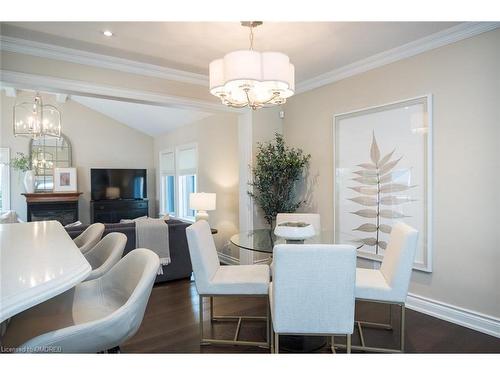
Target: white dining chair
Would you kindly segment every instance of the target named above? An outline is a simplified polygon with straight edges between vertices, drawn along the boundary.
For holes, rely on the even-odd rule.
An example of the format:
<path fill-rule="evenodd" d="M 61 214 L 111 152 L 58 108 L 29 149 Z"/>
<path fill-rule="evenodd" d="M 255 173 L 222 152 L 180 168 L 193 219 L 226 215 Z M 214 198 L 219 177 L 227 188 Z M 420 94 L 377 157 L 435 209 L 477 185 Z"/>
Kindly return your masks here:
<path fill-rule="evenodd" d="M 84 254 L 84 256 L 91 266 L 92 270 L 85 281 L 91 280 L 100 277 L 109 271 L 121 258 L 127 242 L 127 237 L 125 234 L 117 232 L 113 232 L 108 234 L 97 243 L 94 247 Z"/>
<path fill-rule="evenodd" d="M 276 217 L 276 223 L 277 225 L 281 223 L 288 222 L 303 222 L 307 224 L 311 224 L 313 227 L 316 234 L 321 233 L 321 226 L 320 215 L 315 213 L 278 213 Z"/>
<path fill-rule="evenodd" d="M 89 226 L 78 236 L 73 240 L 76 245 L 80 250 L 84 254 L 95 246 L 101 239 L 104 232 L 105 228 L 104 224 L 100 223 L 94 223 Z"/>
<path fill-rule="evenodd" d="M 400 349 L 394 349 L 366 346 L 362 327 L 392 329 L 392 311 L 390 315 L 390 320 L 389 324 L 361 321 L 357 322 L 358 330 L 362 346 L 353 346 L 353 349 L 370 352 L 404 352 L 405 344 L 405 306 L 416 250 L 418 238 L 418 231 L 406 224 L 400 222 L 393 226 L 381 266 L 379 270 L 359 268 L 356 271 L 356 300 L 388 304 L 391 312 L 392 305 L 398 305 L 400 309 Z"/>
<path fill-rule="evenodd" d="M 213 302 L 214 297 L 229 296 L 252 297 L 264 297 L 267 301 L 269 282 L 269 265 L 245 265 L 221 266 L 209 224 L 203 219 L 186 228 L 187 239 L 196 287 L 199 295 L 199 314 L 200 344 L 223 344 L 257 346 L 269 347 L 270 338 L 269 325 L 269 308 L 266 316 L 215 316 Z M 203 297 L 209 297 L 211 321 L 237 321 L 236 332 L 232 340 L 205 338 L 203 331 L 204 320 L 203 307 Z M 267 330 L 266 341 L 244 341 L 238 340 L 241 326 L 243 320 L 265 320 Z"/>
<path fill-rule="evenodd" d="M 25 353 L 39 352 L 96 353 L 117 347 L 136 333 L 140 326 L 159 266 L 159 257 L 149 249 L 136 249 L 129 253 L 100 278 L 84 282 L 68 291 L 19 314 L 12 318 L 2 343 L 3 347 L 14 348 L 16 352 Z"/>
<path fill-rule="evenodd" d="M 351 337 L 354 327 L 356 251 L 354 246 L 346 245 L 327 245 L 323 244 L 289 245 L 276 245 L 273 252 L 274 256 L 273 280 L 271 284 L 269 293 L 272 323 L 274 352 L 279 353 L 279 335 L 303 335 L 326 336 L 331 337 L 333 350 L 333 335 L 346 335 L 347 345 L 347 352 L 350 353 Z"/>

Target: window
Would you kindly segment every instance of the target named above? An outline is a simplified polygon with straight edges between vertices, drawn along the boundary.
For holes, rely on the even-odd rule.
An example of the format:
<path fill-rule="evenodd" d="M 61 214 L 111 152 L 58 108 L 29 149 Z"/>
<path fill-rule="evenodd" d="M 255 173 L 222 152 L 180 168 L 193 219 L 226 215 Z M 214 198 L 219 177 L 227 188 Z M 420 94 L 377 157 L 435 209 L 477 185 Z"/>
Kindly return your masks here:
<path fill-rule="evenodd" d="M 160 166 L 160 215 L 167 214 L 183 219 L 194 220 L 196 212 L 189 208 L 189 197 L 190 193 L 197 192 L 197 144 L 190 144 L 177 147 L 175 150 L 169 149 L 161 151 L 159 156 Z"/>
<path fill-rule="evenodd" d="M 189 195 L 196 192 L 196 175 L 194 174 L 179 176 L 179 217 L 194 220 L 195 216 L 195 211 L 189 208 Z"/>
<path fill-rule="evenodd" d="M 180 218 L 191 220 L 195 220 L 195 211 L 189 208 L 189 194 L 197 192 L 197 144 L 192 144 L 190 145 L 185 145 L 177 148 L 176 153 L 177 166 L 178 206 L 179 208 L 177 213 Z"/>
<path fill-rule="evenodd" d="M 160 201 L 160 214 L 163 215 L 167 214 L 175 216 L 175 153 L 171 150 L 166 150 L 161 152 L 160 153 Z"/>
<path fill-rule="evenodd" d="M 0 212 L 5 211 L 10 209 L 10 172 L 9 168 L 10 154 L 8 148 L 0 148 Z"/>

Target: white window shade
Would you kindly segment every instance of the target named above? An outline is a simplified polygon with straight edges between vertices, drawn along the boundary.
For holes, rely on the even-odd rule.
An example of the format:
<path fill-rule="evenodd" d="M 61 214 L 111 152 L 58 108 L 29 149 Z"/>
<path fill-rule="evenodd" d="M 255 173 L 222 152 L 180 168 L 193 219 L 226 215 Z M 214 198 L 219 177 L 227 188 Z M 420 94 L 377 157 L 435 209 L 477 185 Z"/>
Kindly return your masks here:
<path fill-rule="evenodd" d="M 179 149 L 178 152 L 178 175 L 196 174 L 197 164 L 197 153 L 196 146 L 192 146 L 194 147 Z"/>
<path fill-rule="evenodd" d="M 175 155 L 173 151 L 171 152 L 162 152 L 160 155 L 160 170 L 162 175 L 166 175 L 175 174 Z"/>

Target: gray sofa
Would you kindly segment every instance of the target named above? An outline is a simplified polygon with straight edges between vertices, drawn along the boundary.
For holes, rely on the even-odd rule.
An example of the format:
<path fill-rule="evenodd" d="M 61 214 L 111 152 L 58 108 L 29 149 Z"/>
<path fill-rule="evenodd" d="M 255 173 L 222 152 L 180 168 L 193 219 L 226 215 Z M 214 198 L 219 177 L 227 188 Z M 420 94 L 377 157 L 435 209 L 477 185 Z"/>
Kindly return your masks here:
<path fill-rule="evenodd" d="M 163 275 L 158 275 L 155 282 L 163 282 L 191 277 L 192 269 L 185 230 L 191 224 L 176 220 L 171 219 L 166 221 L 168 225 L 169 235 L 169 243 L 171 262 L 168 266 L 163 266 Z M 105 224 L 105 230 L 103 236 L 111 232 L 118 232 L 123 233 L 127 236 L 127 240 L 124 255 L 136 248 L 136 244 L 135 223 L 114 223 L 112 224 Z M 69 235 L 74 238 L 83 232 L 89 225 L 81 225 L 81 226 L 66 228 Z"/>

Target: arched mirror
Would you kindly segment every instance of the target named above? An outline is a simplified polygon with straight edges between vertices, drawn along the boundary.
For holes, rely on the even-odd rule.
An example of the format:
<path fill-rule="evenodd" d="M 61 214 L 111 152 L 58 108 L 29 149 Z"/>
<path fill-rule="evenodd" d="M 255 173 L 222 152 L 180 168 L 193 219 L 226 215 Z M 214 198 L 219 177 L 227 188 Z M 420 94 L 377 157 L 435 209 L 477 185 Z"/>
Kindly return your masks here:
<path fill-rule="evenodd" d="M 61 134 L 60 138 L 46 136 L 30 140 L 30 156 L 32 165 L 35 172 L 35 191 L 40 192 L 52 191 L 54 186 L 53 181 L 53 173 L 55 167 L 72 167 L 72 149 L 70 141 L 65 135 Z"/>

